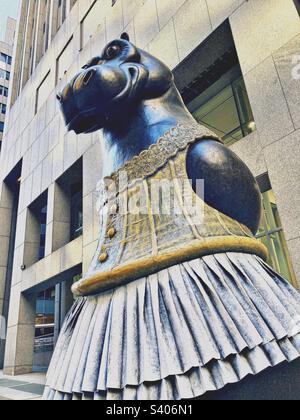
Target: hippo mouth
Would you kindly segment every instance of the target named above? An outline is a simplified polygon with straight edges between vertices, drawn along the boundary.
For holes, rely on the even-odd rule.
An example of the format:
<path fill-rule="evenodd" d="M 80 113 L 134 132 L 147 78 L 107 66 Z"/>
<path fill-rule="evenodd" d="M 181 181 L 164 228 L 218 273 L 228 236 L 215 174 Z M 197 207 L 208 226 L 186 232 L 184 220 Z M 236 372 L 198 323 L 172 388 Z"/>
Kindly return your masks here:
<path fill-rule="evenodd" d="M 82 111 L 77 113 L 72 119 L 67 122 L 67 127 L 68 131 L 73 131 L 77 134 L 81 134 L 84 133 L 88 134 L 103 128 L 104 124 L 102 121 L 101 115 L 97 115 L 95 109 L 90 109 L 92 110 Z"/>

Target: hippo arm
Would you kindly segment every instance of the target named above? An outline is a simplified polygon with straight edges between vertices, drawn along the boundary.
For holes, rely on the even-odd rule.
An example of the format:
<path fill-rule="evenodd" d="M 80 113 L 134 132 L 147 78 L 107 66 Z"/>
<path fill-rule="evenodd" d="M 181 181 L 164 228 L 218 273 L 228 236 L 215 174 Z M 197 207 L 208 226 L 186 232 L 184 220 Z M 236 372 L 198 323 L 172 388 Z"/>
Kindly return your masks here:
<path fill-rule="evenodd" d="M 187 157 L 187 171 L 193 187 L 196 192 L 196 181 L 204 179 L 204 201 L 210 206 L 245 225 L 251 230 L 254 235 L 257 233 L 260 222 L 262 210 L 262 203 L 261 196 L 257 182 L 249 169 L 237 155 L 220 143 L 213 140 L 204 139 L 190 146 Z"/>

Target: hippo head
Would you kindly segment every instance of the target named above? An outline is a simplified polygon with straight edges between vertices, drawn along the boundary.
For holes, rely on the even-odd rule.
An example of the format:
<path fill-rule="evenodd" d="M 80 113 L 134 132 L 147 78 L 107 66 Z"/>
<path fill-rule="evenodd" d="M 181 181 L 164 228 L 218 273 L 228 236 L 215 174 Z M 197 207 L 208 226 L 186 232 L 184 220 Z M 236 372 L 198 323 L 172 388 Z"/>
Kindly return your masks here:
<path fill-rule="evenodd" d="M 143 100 L 159 98 L 167 92 L 174 84 L 172 73 L 169 68 L 156 58 L 133 45 L 125 35 L 122 39 L 114 40 L 107 45 L 101 55 L 92 58 L 82 69 L 65 87 L 58 97 L 68 130 L 74 130 L 77 134 L 93 132 L 97 130 L 118 124 L 130 114 Z"/>

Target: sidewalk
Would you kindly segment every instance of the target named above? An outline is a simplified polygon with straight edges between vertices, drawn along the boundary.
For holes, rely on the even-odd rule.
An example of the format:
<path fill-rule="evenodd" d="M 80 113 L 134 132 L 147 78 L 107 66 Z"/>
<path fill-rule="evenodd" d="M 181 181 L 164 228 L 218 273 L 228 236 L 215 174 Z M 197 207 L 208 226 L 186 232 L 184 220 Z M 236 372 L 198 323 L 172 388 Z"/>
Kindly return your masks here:
<path fill-rule="evenodd" d="M 5 376 L 1 370 L 0 373 L 0 400 L 41 400 L 44 389 L 45 381 L 46 381 L 45 374 L 41 373 L 35 373 L 26 375 L 22 375 L 15 377 L 9 376 Z"/>

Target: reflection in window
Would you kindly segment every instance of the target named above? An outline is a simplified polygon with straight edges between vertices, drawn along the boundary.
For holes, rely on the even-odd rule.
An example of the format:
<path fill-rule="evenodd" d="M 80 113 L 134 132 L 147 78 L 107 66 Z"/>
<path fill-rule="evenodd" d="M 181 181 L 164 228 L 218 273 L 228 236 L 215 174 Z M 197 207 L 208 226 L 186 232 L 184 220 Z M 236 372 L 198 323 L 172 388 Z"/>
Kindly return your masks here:
<path fill-rule="evenodd" d="M 34 369 L 35 371 L 48 369 L 54 348 L 54 338 L 55 316 L 55 288 L 51 288 L 38 294 L 36 302 L 36 314 L 35 329 L 34 352 Z"/>
<path fill-rule="evenodd" d="M 46 371 L 50 363 L 55 346 L 63 323 L 76 298 L 71 292 L 71 288 L 74 283 L 82 278 L 82 268 L 81 266 L 77 268 L 78 274 L 74 276 L 74 273 L 70 274 L 69 279 L 60 282 L 54 287 L 43 291 L 37 295 L 36 300 L 35 336 L 34 341 L 34 354 L 33 371 Z"/>
<path fill-rule="evenodd" d="M 268 263 L 285 278 L 289 280 L 293 284 L 297 284 L 285 238 L 274 194 L 272 190 L 268 190 L 262 194 L 264 211 L 259 232 L 257 236 L 266 246 L 269 252 L 269 259 Z"/>
<path fill-rule="evenodd" d="M 224 140 L 225 144 L 229 146 L 239 140 L 256 130 L 256 127 L 245 84 L 238 67 L 237 67 L 225 75 L 219 80 L 202 93 L 188 105 L 188 107 L 197 121 L 207 127 Z"/>

